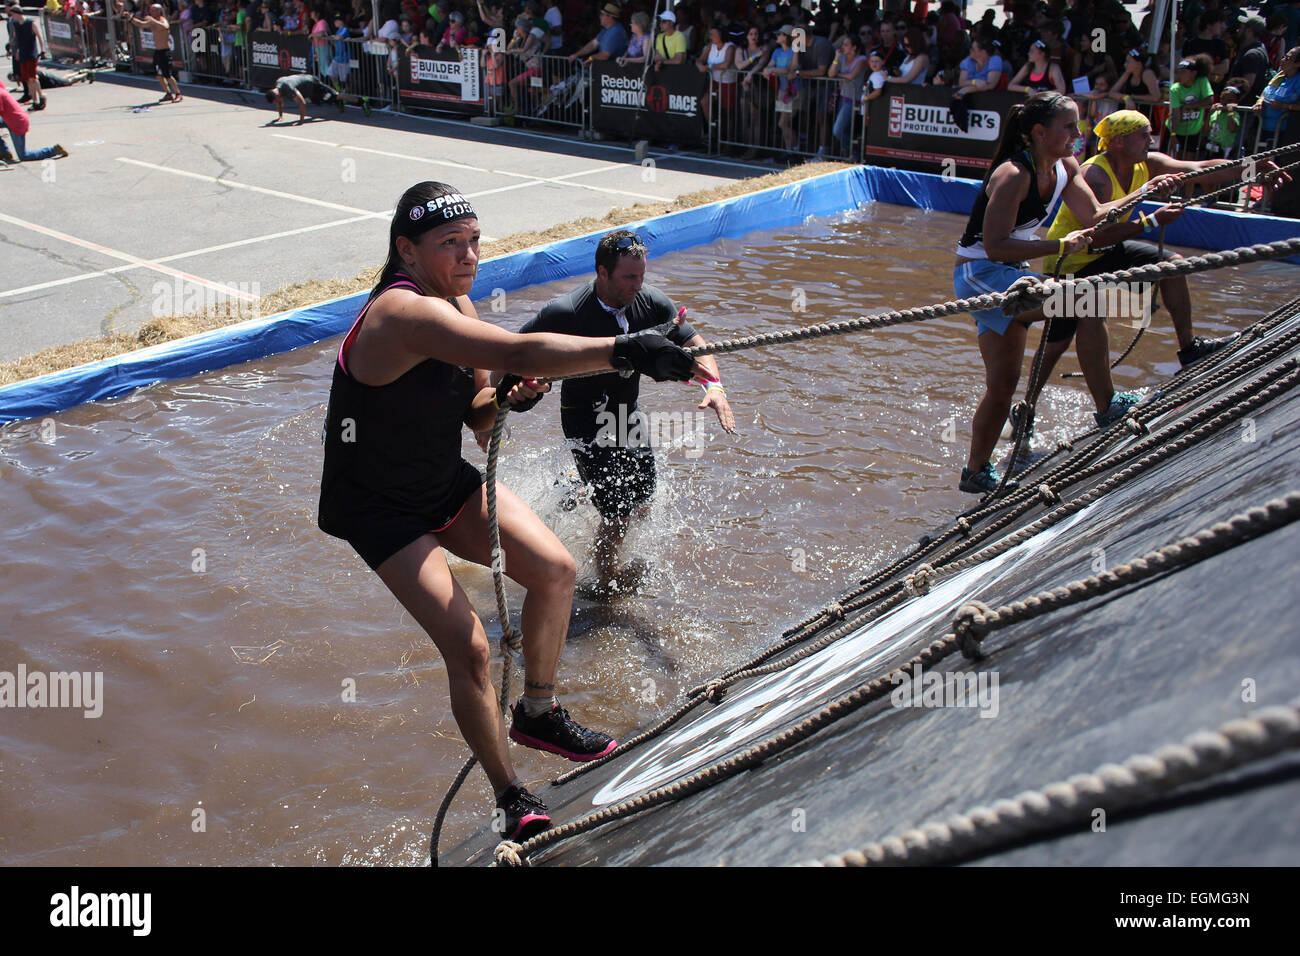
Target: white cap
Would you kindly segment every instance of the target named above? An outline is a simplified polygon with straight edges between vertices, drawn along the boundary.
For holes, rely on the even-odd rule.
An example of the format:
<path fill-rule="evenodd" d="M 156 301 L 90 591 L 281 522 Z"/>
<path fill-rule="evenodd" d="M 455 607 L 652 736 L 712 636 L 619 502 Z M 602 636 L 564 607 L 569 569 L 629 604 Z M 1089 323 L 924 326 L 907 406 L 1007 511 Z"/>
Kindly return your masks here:
<path fill-rule="evenodd" d="M 671 11 L 666 11 L 659 15 L 659 20 L 665 20 L 675 24 L 677 20 L 675 13 Z"/>

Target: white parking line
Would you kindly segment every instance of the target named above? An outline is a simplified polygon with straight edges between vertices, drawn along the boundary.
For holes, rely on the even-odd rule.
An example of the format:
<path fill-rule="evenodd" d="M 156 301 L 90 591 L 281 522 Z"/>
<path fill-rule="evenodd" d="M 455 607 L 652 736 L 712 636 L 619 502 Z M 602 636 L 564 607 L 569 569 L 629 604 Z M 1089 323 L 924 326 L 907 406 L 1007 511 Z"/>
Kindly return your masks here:
<path fill-rule="evenodd" d="M 134 266 L 147 268 L 157 272 L 221 292 L 226 295 L 247 301 L 255 301 L 258 297 L 252 294 L 186 273 L 155 262 L 149 261 L 91 241 L 85 240 L 4 214 L 0 212 L 0 221 L 23 228 L 130 263 Z"/>
<path fill-rule="evenodd" d="M 547 183 L 598 192 L 638 198 L 656 202 L 669 201 L 665 197 L 639 193 L 621 189 L 597 186 L 586 183 L 575 183 L 566 181 L 575 177 L 616 169 L 626 168 L 626 164 L 608 164 L 590 169 L 555 177 L 543 177 L 511 171 L 470 165 L 457 162 L 345 144 L 335 143 L 298 136 L 277 133 L 272 135 L 289 141 L 349 150 L 433 165 L 445 166 L 520 179 L 524 182 L 466 194 L 467 198 L 474 198 Z"/>
<path fill-rule="evenodd" d="M 358 214 L 364 217 L 388 218 L 392 213 L 377 212 L 300 195 L 239 182 L 221 178 L 160 165 L 125 157 L 116 157 L 117 161 L 157 171 L 217 184 L 228 187 L 300 202 L 347 213 Z"/>
<path fill-rule="evenodd" d="M 148 263 L 158 264 L 172 262 L 201 255 L 272 240 L 290 237 L 318 230 L 351 224 L 373 218 L 367 214 L 329 222 L 253 237 L 158 258 L 91 272 L 12 289 L 0 291 L 0 298 L 4 298 L 66 285 L 89 279 L 107 276 L 139 268 L 146 268 Z"/>
<path fill-rule="evenodd" d="M 281 239 L 319 230 L 352 224 L 377 217 L 371 213 L 264 235 L 251 237 L 217 245 L 192 250 L 150 260 L 132 261 L 128 264 L 103 270 L 98 270 L 31 285 L 0 291 L 0 299 L 67 285 L 90 279 L 109 276 L 139 268 L 149 268 L 157 265 L 253 244 Z M 488 235 L 481 235 L 480 242 L 494 241 Z M 384 219 L 391 216 L 391 211 L 383 214 Z"/>

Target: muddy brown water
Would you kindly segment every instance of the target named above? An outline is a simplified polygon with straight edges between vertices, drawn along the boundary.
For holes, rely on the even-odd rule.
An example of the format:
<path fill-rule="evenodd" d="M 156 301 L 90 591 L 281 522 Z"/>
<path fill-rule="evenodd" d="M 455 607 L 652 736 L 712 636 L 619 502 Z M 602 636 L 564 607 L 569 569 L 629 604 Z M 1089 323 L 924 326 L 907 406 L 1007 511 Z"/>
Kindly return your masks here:
<path fill-rule="evenodd" d="M 449 712 L 444 669 L 434 647 L 348 547 L 315 528 L 324 408 L 337 340 L 1 430 L 0 670 L 103 672 L 103 716 L 72 709 L 0 709 L 0 860 L 7 864 L 419 864 L 427 860 L 431 816 L 466 752 Z M 965 316 L 723 357 L 720 362 L 740 432 L 728 439 L 710 418 L 693 441 L 679 428 L 661 429 L 660 487 L 651 517 L 628 546 L 655 566 L 641 590 L 606 609 L 579 603 L 561 669 L 561 694 L 581 721 L 622 736 L 655 718 L 692 685 L 770 645 L 785 628 L 854 584 L 863 572 L 974 502 L 955 488 L 983 375 L 971 321 Z M 950 299 L 953 244 L 964 223 L 956 216 L 877 204 L 856 212 L 655 258 L 647 272 L 712 340 Z M 501 477 L 551 524 L 591 577 L 587 549 L 596 517 L 588 504 L 565 512 L 556 478 L 570 470 L 554 397 L 513 422 Z M 1217 335 L 1244 326 L 1300 290 L 1293 267 L 1266 263 L 1191 277 L 1198 332 Z M 1176 371 L 1173 334 L 1165 312 L 1116 374 L 1118 388 L 1140 388 Z M 1039 412 L 1041 446 L 1088 426 L 1091 407 L 1078 379 L 1048 388 Z M 477 772 L 452 807 L 442 845 L 455 845 L 486 823 L 491 793 Z M 503 315 L 481 305 L 483 315 L 514 329 L 573 279 L 510 294 Z M 645 409 L 693 417 L 699 389 L 646 382 Z M 498 635 L 488 570 L 452 561 L 493 636 Z M 543 781 L 569 766 L 557 758 L 513 747 L 524 781 Z M 1116 354 L 1133 333 L 1118 328 L 1111 339 Z M 467 435 L 465 454 L 480 466 L 484 458 Z"/>

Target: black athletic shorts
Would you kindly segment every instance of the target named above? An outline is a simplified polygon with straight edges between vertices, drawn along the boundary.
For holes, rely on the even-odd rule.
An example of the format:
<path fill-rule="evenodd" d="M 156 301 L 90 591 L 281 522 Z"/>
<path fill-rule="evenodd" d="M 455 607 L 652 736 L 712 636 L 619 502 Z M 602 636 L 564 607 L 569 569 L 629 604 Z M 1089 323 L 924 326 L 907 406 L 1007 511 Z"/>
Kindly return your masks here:
<path fill-rule="evenodd" d="M 572 449 L 580 478 L 591 486 L 593 503 L 601 515 L 608 520 L 616 520 L 627 516 L 641 504 L 651 499 L 656 487 L 656 469 L 653 449 L 649 447 L 602 446 L 592 442 L 584 447 Z"/>
<path fill-rule="evenodd" d="M 462 459 L 459 473 L 445 495 L 419 512 L 395 511 L 358 501 L 355 509 L 330 521 L 323 513 L 318 524 L 328 533 L 347 540 L 372 570 L 376 570 L 383 562 L 426 533 L 436 533 L 444 530 L 454 522 L 465 506 L 474 500 L 483 482 L 483 476 L 477 468 Z"/>
<path fill-rule="evenodd" d="M 1127 240 L 1107 249 L 1105 253 L 1076 273 L 1076 277 L 1085 277 L 1137 267 L 1175 258 L 1175 254 L 1167 250 L 1161 255 L 1157 245 L 1148 242 Z M 1047 340 L 1053 342 L 1066 341 L 1074 336 L 1078 320 L 1057 318 L 1052 321 Z"/>
<path fill-rule="evenodd" d="M 173 74 L 171 52 L 170 50 L 159 50 L 155 49 L 153 53 L 153 63 L 157 75 L 164 78 L 171 78 Z"/>

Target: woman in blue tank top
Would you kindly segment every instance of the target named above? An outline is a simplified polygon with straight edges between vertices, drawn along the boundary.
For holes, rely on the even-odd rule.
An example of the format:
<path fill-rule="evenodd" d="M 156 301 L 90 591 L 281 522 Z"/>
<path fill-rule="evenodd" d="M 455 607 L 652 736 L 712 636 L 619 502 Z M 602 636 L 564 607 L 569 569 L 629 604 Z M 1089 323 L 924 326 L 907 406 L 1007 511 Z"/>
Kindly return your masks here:
<path fill-rule="evenodd" d="M 1077 105 L 1069 98 L 1056 92 L 1038 92 L 1010 109 L 1005 121 L 1003 135 L 958 247 L 954 271 L 954 288 L 959 299 L 1004 292 L 1020 277 L 1032 275 L 1027 260 L 1067 254 L 1087 248 L 1094 235 L 1091 227 L 1078 230 L 1059 240 L 1036 239 L 1036 233 L 1059 198 L 1084 224 L 1094 224 L 1123 199 L 1101 205 L 1083 179 L 1072 149 L 1079 134 Z M 970 453 L 958 487 L 966 493 L 990 493 L 1002 479 L 990 460 L 1019 383 L 1029 324 L 1046 318 L 1042 307 L 1010 318 L 996 308 L 974 312 L 980 351 L 986 368 L 985 392 L 974 414 Z M 1077 347 L 1084 378 L 1100 409 L 1109 407 L 1113 395 L 1108 360 L 1108 339 L 1104 318 L 1080 320 Z M 1120 239 L 1101 237 L 1100 246 Z M 1067 330 L 1062 346 L 1069 344 Z"/>
<path fill-rule="evenodd" d="M 479 225 L 471 204 L 451 186 L 426 181 L 407 190 L 398 203 L 390 229 L 388 257 L 371 297 L 342 343 L 335 363 L 325 430 L 325 455 L 318 522 L 323 531 L 348 541 L 438 647 L 446 662 L 453 711 L 459 728 L 493 785 L 506 839 L 522 839 L 550 825 L 546 807 L 519 784 L 510 761 L 498 701 L 489 674 L 490 652 L 483 624 L 449 570 L 445 552 L 490 567 L 486 494 L 479 471 L 460 456 L 462 428 L 490 429 L 501 401 L 523 410 L 536 403 L 545 387 L 517 376 L 559 376 L 614 368 L 639 371 L 658 380 L 686 380 L 702 371 L 686 352 L 653 331 L 608 338 L 511 333 L 479 320 L 469 297 L 478 265 Z M 498 513 L 506 574 L 527 590 L 521 617 L 526 692 L 514 709 L 510 737 L 517 742 L 583 762 L 612 750 L 615 740 L 574 723 L 553 696 L 557 669 L 571 611 L 576 565 L 560 541 L 517 496 L 498 484 Z M 513 372 L 494 389 L 482 368 Z"/>

